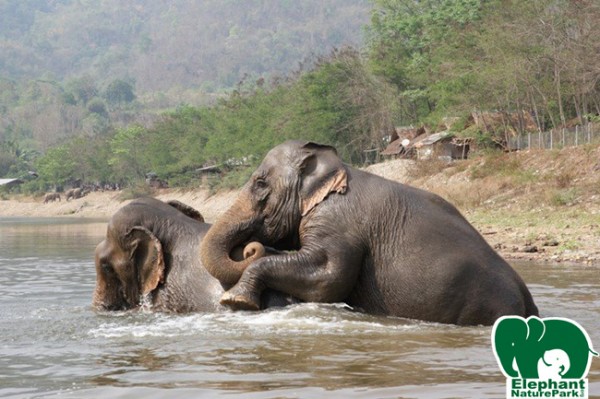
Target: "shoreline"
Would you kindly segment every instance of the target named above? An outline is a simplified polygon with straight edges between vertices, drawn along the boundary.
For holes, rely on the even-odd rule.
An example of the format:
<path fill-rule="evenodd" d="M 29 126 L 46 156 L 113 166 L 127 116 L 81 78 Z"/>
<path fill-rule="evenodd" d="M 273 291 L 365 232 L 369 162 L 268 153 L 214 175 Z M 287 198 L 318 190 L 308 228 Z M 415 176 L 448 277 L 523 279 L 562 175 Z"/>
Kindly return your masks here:
<path fill-rule="evenodd" d="M 50 217 L 87 218 L 108 219 L 118 210 L 132 201 L 134 199 L 120 200 L 121 191 L 95 191 L 81 198 L 66 201 L 63 194 L 61 200 L 44 204 L 42 198 L 35 198 L 28 196 L 21 196 L 5 200 L 0 200 L 0 217 Z M 211 196 L 208 191 L 203 189 L 193 190 L 161 189 L 156 191 L 152 196 L 163 201 L 178 200 L 199 210 L 208 222 L 212 222 L 231 205 L 238 193 L 234 191 L 222 192 Z"/>
<path fill-rule="evenodd" d="M 520 227 L 507 226 L 488 221 L 490 214 L 498 213 L 495 218 L 504 222 L 511 221 L 500 210 L 470 209 L 462 213 L 492 247 L 506 260 L 518 260 L 600 266 L 600 243 L 593 231 L 597 227 L 593 224 L 586 226 L 568 226 L 562 229 L 549 223 L 533 223 Z M 68 201 L 53 202 L 44 204 L 42 198 L 22 197 L 0 201 L 0 217 L 32 217 L 89 218 L 108 220 L 116 211 L 133 200 L 119 200 L 120 191 L 93 192 L 82 198 Z M 156 191 L 154 197 L 163 201 L 176 199 L 200 211 L 208 223 L 212 223 L 234 203 L 238 191 L 222 192 L 212 195 L 205 189 L 190 190 L 162 189 Z M 581 244 L 575 246 L 567 244 L 576 240 Z M 561 229 L 559 236 L 550 232 Z M 540 212 L 539 219 L 545 212 Z M 536 215 L 528 216 L 534 219 Z"/>
<path fill-rule="evenodd" d="M 519 162 L 521 166 L 514 177 L 498 174 L 477 179 L 472 177 L 473 170 L 480 171 L 486 160 L 474 159 L 448 165 L 436 172 L 425 175 L 419 174 L 418 167 L 427 167 L 410 160 L 391 160 L 369 166 L 365 170 L 391 180 L 436 193 L 454 205 L 504 259 L 600 266 L 600 164 L 600 146 L 593 151 L 586 152 L 579 149 L 564 149 L 559 152 L 545 152 L 508 154 L 510 162 Z M 43 197 L 14 196 L 6 200 L 0 200 L 0 217 L 54 217 L 107 219 L 132 200 L 120 200 L 122 192 L 118 191 L 90 192 L 83 198 L 66 201 L 63 194 L 62 201 L 43 204 Z M 152 196 L 163 201 L 178 200 L 198 210 L 208 223 L 212 223 L 232 205 L 238 195 L 238 190 L 213 193 L 205 188 L 191 189 L 157 189 Z M 569 186 L 557 185 L 558 177 L 564 177 L 564 161 L 578 159 L 581 165 L 590 165 L 569 171 Z M 513 180 L 522 179 L 523 171 L 537 176 L 536 181 L 518 185 Z M 566 195 L 568 202 L 563 201 L 561 195 Z M 491 165 L 490 171 L 499 167 Z"/>

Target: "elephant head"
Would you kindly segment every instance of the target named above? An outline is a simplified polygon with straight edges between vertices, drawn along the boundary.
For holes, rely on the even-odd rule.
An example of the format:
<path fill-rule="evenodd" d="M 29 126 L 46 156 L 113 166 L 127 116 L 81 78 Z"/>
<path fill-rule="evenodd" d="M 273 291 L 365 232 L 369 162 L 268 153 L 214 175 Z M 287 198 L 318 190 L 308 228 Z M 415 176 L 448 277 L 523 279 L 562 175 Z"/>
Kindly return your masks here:
<path fill-rule="evenodd" d="M 140 305 L 144 297 L 151 293 L 164 280 L 165 266 L 162 244 L 150 230 L 143 226 L 139 225 L 131 227 L 123 234 L 119 233 L 119 228 L 112 223 L 109 223 L 107 237 L 95 249 L 95 263 L 97 280 L 93 300 L 93 306 L 99 309 L 108 310 L 122 310 L 134 308 Z"/>
<path fill-rule="evenodd" d="M 571 320 L 558 318 L 547 318 L 543 319 L 533 316 L 526 319 L 516 316 L 504 316 L 497 320 L 492 333 L 492 343 L 499 365 L 507 377 L 536 378 L 545 378 L 551 375 L 557 378 L 581 378 L 586 374 L 591 362 L 591 355 L 598 355 L 591 348 L 591 342 L 588 335 L 582 327 Z"/>
<path fill-rule="evenodd" d="M 570 368 L 570 359 L 567 353 L 561 349 L 552 349 L 545 352 L 539 360 L 537 368 L 538 372 L 538 377 L 545 380 L 550 379 L 557 380 L 563 378 Z"/>
<path fill-rule="evenodd" d="M 300 226 L 302 219 L 332 193 L 345 193 L 347 186 L 347 173 L 345 167 L 334 148 L 309 142 L 289 141 L 271 150 L 243 188 L 237 200 L 210 230 L 203 241 L 201 248 L 201 259 L 208 271 L 223 283 L 228 284 L 236 283 L 247 266 L 257 258 L 252 256 L 240 262 L 234 261 L 231 254 L 233 248 L 252 240 L 256 240 L 279 249 L 297 249 L 301 238 Z"/>

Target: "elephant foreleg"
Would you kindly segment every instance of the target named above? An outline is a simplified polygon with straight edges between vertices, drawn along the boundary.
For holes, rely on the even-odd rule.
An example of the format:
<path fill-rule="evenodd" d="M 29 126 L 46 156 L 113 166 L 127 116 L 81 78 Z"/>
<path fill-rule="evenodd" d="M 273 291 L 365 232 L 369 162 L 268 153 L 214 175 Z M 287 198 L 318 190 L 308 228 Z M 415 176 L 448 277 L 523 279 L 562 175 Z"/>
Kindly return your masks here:
<path fill-rule="evenodd" d="M 237 284 L 222 295 L 221 303 L 235 309 L 256 310 L 260 309 L 260 297 L 263 290 L 269 288 L 291 295 L 305 302 L 336 302 L 343 301 L 353 288 L 356 281 L 362 260 L 362 255 L 358 249 L 336 248 L 321 245 L 317 250 L 306 246 L 297 252 L 271 256 L 259 259 L 246 268 Z"/>

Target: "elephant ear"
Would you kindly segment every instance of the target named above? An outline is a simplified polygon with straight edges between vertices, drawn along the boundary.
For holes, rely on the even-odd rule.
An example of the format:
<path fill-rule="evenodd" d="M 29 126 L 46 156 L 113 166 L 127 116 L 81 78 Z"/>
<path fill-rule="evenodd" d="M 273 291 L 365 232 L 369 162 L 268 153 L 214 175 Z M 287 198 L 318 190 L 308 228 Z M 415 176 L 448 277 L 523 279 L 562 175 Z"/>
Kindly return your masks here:
<path fill-rule="evenodd" d="M 302 183 L 300 191 L 301 201 L 300 209 L 303 217 L 326 198 L 329 194 L 334 193 L 344 194 L 347 189 L 347 171 L 337 152 L 334 147 L 309 142 L 302 146 L 302 160 L 300 168 Z"/>
<path fill-rule="evenodd" d="M 133 257 L 136 268 L 142 295 L 146 295 L 156 289 L 159 284 L 164 282 L 165 266 L 163 252 L 161 243 L 151 231 L 144 227 L 135 225 L 127 235 L 130 237 L 131 255 Z"/>

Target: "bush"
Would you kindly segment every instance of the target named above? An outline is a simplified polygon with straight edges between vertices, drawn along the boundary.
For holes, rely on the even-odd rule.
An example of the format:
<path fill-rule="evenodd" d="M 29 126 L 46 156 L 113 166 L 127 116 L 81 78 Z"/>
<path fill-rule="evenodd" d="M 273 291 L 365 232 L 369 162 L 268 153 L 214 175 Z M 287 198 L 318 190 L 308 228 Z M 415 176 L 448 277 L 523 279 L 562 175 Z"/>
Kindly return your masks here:
<path fill-rule="evenodd" d="M 145 183 L 145 181 L 138 181 L 133 185 L 122 190 L 122 191 L 119 195 L 118 199 L 121 201 L 130 200 L 143 197 L 150 197 L 154 196 L 154 190 Z"/>
<path fill-rule="evenodd" d="M 127 103 L 134 101 L 136 97 L 134 93 L 134 89 L 132 85 L 125 81 L 118 79 L 116 79 L 109 84 L 106 89 L 104 93 L 104 97 L 108 102 L 112 104 Z"/>

